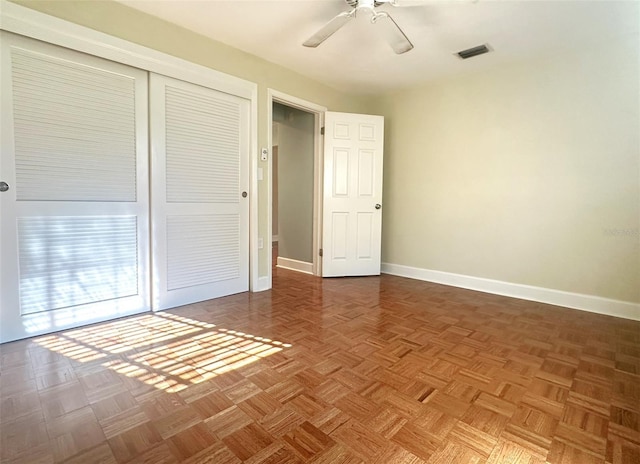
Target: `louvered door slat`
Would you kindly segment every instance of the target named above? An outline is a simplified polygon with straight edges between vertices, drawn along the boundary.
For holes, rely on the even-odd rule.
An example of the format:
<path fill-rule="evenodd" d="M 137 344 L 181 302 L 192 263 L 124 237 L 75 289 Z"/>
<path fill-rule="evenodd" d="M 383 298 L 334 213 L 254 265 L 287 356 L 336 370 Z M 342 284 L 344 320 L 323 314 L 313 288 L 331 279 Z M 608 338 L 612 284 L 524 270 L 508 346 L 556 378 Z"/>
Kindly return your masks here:
<path fill-rule="evenodd" d="M 239 155 L 240 145 L 239 106 L 228 104 L 179 89 L 173 86 L 167 86 L 165 91 L 166 105 L 166 160 L 167 202 L 238 202 L 240 160 Z M 212 176 L 203 174 L 222 173 L 213 181 Z"/>
<path fill-rule="evenodd" d="M 136 201 L 136 135 L 135 112 L 135 80 L 130 77 L 70 61 L 15 47 L 11 52 L 17 200 L 98 201 Z"/>
<path fill-rule="evenodd" d="M 238 277 L 240 272 L 239 259 L 239 217 L 234 214 L 229 215 L 201 216 L 192 217 L 186 216 L 171 216 L 167 218 L 168 250 L 168 289 L 170 290 L 220 281 Z"/>
<path fill-rule="evenodd" d="M 90 217 L 22 218 L 18 220 L 21 314 L 28 314 L 120 298 L 138 294 L 137 233 L 136 216 L 122 217 L 106 217 Z"/>

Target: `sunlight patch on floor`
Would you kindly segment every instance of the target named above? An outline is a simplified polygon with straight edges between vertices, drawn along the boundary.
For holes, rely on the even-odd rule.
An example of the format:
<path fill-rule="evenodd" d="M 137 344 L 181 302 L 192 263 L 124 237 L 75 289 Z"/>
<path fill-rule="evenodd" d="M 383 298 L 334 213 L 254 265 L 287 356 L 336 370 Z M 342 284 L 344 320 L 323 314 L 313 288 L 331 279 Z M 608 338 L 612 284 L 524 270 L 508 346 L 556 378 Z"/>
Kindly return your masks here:
<path fill-rule="evenodd" d="M 290 344 L 220 327 L 213 324 L 167 313 L 138 316 L 37 338 L 35 342 L 50 350 L 82 363 L 105 361 L 100 364 L 120 374 L 170 392 L 178 392 L 193 384 L 199 383 L 254 362 L 290 347 Z"/>

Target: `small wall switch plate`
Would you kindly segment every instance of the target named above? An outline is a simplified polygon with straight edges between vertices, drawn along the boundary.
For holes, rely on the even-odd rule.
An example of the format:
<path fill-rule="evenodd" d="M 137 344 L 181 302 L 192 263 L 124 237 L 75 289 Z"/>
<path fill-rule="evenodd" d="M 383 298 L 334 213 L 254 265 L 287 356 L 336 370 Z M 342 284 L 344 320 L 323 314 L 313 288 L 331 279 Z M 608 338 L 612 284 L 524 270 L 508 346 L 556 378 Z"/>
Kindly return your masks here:
<path fill-rule="evenodd" d="M 263 169 L 258 167 L 257 174 L 258 181 L 262 181 L 263 179 Z"/>
<path fill-rule="evenodd" d="M 268 157 L 268 149 L 266 148 L 262 148 L 261 150 L 260 157 L 261 161 L 267 161 Z"/>
<path fill-rule="evenodd" d="M 259 249 L 263 249 L 264 245 L 264 242 L 262 237 L 259 237 L 258 240 L 258 247 Z"/>

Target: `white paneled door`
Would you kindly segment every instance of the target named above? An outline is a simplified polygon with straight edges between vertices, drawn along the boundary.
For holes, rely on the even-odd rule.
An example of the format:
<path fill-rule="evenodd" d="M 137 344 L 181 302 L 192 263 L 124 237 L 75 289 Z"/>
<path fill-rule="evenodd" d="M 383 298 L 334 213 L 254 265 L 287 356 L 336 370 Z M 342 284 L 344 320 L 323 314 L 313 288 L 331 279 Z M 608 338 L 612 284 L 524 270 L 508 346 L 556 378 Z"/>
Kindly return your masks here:
<path fill-rule="evenodd" d="M 147 73 L 140 70 L 3 32 L 0 38 L 0 65 L 2 130 L 0 164 L 0 343 L 149 310 L 148 150 Z"/>
<path fill-rule="evenodd" d="M 327 112 L 325 116 L 323 211 L 323 250 L 322 273 L 324 277 L 376 275 L 380 275 L 381 243 L 382 194 L 383 148 L 384 120 L 382 116 Z"/>
<path fill-rule="evenodd" d="M 240 292 L 248 290 L 249 266 L 249 222 L 248 170 L 249 156 L 249 118 L 250 104 L 248 100 L 170 78 L 151 74 L 150 79 L 150 117 L 152 148 L 151 168 L 152 172 L 152 259 L 153 263 L 152 306 L 154 311 Z"/>

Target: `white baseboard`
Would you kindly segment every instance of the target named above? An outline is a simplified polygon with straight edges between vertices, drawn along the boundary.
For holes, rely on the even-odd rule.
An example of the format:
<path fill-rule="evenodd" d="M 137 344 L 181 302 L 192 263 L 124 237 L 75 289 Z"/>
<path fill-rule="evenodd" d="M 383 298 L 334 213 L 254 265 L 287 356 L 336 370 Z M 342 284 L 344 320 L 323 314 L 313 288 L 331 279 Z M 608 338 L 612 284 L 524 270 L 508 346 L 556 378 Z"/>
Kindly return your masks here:
<path fill-rule="evenodd" d="M 287 258 L 279 257 L 277 259 L 277 267 L 301 272 L 309 274 L 313 274 L 313 265 L 314 264 Z"/>
<path fill-rule="evenodd" d="M 382 273 L 405 277 L 468 289 L 554 305 L 628 319 L 640 321 L 640 304 L 636 303 L 610 299 L 589 295 L 568 292 L 494 280 L 445 272 L 388 263 L 382 263 L 381 268 Z"/>
<path fill-rule="evenodd" d="M 259 292 L 268 290 L 271 288 L 269 276 L 262 276 L 258 278 L 257 287 L 258 288 L 253 289 L 253 292 Z"/>

